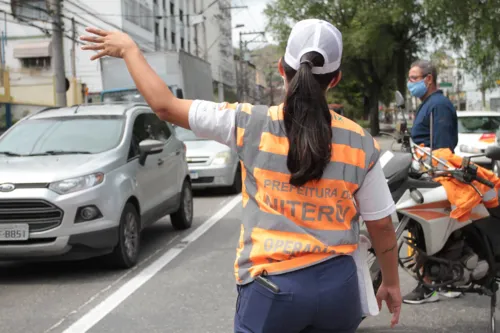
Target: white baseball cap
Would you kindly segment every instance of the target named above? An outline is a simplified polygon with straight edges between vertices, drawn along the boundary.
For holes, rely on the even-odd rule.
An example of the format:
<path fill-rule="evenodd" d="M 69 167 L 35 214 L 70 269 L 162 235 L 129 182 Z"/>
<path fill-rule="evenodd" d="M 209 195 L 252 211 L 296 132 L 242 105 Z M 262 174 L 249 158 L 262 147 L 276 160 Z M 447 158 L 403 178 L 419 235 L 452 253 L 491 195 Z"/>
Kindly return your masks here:
<path fill-rule="evenodd" d="M 301 59 L 304 54 L 314 51 L 322 55 L 325 61 L 323 67 L 312 67 L 312 74 L 324 74 L 331 73 L 339 69 L 341 62 L 343 44 L 341 32 L 331 24 L 325 21 L 317 19 L 308 19 L 296 23 L 291 32 L 288 41 L 284 58 L 285 62 L 295 70 L 299 69 L 301 63 Z"/>

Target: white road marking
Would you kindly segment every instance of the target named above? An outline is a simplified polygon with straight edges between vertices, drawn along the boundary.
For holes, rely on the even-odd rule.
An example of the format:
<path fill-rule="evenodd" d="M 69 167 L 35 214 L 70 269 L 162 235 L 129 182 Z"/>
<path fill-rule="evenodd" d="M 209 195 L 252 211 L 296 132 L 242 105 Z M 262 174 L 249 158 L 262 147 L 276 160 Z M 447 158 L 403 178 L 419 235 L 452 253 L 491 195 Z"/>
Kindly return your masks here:
<path fill-rule="evenodd" d="M 156 260 L 146 267 L 107 298 L 88 312 L 69 327 L 62 333 L 85 333 L 94 326 L 108 314 L 154 276 L 175 258 L 192 243 L 205 233 L 218 222 L 236 206 L 242 200 L 241 195 L 235 197 L 199 227 L 180 241 L 179 246 L 172 248 Z"/>
<path fill-rule="evenodd" d="M 75 315 L 103 294 L 115 286 L 124 279 L 144 266 L 155 256 L 160 252 L 164 251 L 173 242 L 181 236 L 177 235 L 171 239 L 163 246 L 155 251 L 147 257 L 141 261 L 138 265 L 123 274 L 111 283 L 104 288 L 100 290 L 81 305 L 77 309 L 72 311 L 65 316 L 60 320 L 43 333 L 48 333 L 54 331 L 66 322 L 70 316 L 74 316 Z"/>

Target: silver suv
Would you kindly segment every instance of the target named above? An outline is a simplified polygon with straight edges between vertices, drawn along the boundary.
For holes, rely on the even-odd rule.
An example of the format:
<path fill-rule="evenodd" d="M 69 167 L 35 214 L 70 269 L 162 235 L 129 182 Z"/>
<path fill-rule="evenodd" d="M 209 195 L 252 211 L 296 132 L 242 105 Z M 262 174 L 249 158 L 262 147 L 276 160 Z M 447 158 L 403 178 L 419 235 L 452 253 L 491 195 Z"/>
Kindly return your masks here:
<path fill-rule="evenodd" d="M 147 105 L 140 104 L 126 105 L 86 105 L 64 108 L 47 109 L 22 119 L 0 137 L 0 260 L 33 259 L 82 259 L 106 254 L 113 264 L 125 268 L 133 267 L 137 263 L 141 230 L 169 213 L 174 229 L 186 229 L 191 227 L 193 215 L 193 201 L 185 145 L 176 138 L 173 127 L 156 116 Z"/>

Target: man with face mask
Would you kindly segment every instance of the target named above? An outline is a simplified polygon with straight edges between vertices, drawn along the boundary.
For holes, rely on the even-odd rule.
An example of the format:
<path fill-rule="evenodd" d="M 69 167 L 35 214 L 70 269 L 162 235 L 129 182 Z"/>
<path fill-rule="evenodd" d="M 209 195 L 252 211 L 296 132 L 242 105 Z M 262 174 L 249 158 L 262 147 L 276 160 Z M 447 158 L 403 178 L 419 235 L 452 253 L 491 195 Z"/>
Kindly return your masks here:
<path fill-rule="evenodd" d="M 458 129 L 457 114 L 455 108 L 449 99 L 443 95 L 442 91 L 437 89 L 437 71 L 430 61 L 419 60 L 411 65 L 409 75 L 408 88 L 412 96 L 419 98 L 422 102 L 417 110 L 411 134 L 413 140 L 416 144 L 430 147 L 431 134 L 430 130 L 431 112 L 433 115 L 433 149 L 448 148 L 453 152 L 458 142 Z M 438 293 L 429 289 L 424 286 L 419 284 L 414 290 L 403 297 L 403 302 L 409 304 L 420 304 L 430 302 L 435 302 L 439 300 L 439 294 L 451 298 L 455 298 L 463 295 L 459 292 L 442 291 Z"/>
<path fill-rule="evenodd" d="M 437 71 L 430 61 L 419 60 L 411 65 L 409 75 L 408 88 L 412 96 L 419 98 L 422 102 L 416 113 L 411 135 L 414 142 L 419 145 L 422 144 L 427 147 L 431 146 L 430 118 L 431 112 L 433 115 L 433 149 L 448 148 L 453 152 L 458 142 L 458 131 L 457 114 L 455 108 L 449 99 L 437 87 Z"/>

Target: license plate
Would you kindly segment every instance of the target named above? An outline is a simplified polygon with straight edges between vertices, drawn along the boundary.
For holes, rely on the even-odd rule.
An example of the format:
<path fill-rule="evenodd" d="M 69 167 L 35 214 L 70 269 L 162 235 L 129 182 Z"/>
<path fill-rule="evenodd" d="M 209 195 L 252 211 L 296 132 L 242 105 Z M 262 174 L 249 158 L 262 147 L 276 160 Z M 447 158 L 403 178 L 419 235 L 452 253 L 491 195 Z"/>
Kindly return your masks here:
<path fill-rule="evenodd" d="M 191 179 L 198 179 L 199 177 L 198 173 L 194 172 L 191 172 L 190 175 Z"/>
<path fill-rule="evenodd" d="M 3 224 L 5 225 L 0 224 L 0 241 L 21 241 L 29 239 L 29 224 Z"/>

